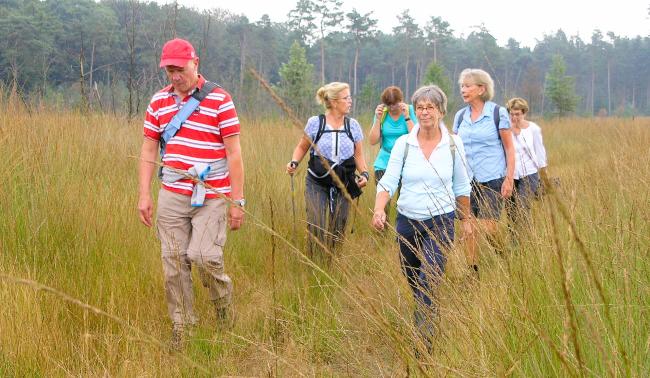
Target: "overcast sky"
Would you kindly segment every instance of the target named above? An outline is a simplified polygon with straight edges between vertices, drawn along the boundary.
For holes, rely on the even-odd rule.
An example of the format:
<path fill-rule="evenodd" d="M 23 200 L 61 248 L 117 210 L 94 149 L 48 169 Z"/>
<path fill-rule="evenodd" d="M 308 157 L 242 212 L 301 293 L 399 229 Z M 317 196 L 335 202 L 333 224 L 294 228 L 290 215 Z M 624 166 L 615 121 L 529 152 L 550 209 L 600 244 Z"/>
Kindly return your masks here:
<path fill-rule="evenodd" d="M 361 13 L 373 11 L 373 16 L 379 20 L 378 27 L 385 32 L 390 32 L 397 23 L 397 15 L 408 8 L 420 26 L 424 26 L 431 16 L 437 16 L 450 23 L 456 37 L 469 34 L 474 26 L 484 24 L 501 46 L 511 37 L 525 45 L 531 47 L 546 34 L 554 33 L 561 28 L 568 36 L 579 35 L 584 41 L 589 41 L 593 30 L 600 29 L 604 34 L 609 31 L 622 36 L 650 36 L 650 19 L 648 15 L 649 0 L 619 0 L 615 1 L 555 0 L 526 1 L 500 0 L 453 0 L 449 1 L 403 0 L 386 1 L 382 0 L 344 0 L 343 9 L 347 12 L 354 7 Z M 237 14 L 244 14 L 253 22 L 259 20 L 263 14 L 268 14 L 273 22 L 286 21 L 288 12 L 295 7 L 297 0 L 179 0 L 180 4 L 201 9 L 222 8 Z M 171 3 L 173 0 L 158 0 L 159 3 Z"/>

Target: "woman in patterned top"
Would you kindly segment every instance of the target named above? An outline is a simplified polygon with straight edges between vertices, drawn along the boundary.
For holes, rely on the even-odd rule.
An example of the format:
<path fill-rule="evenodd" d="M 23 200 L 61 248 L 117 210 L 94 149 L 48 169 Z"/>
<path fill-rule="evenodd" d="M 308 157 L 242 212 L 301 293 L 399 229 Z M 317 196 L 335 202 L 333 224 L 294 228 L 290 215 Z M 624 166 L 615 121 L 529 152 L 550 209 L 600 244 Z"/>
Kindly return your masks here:
<path fill-rule="evenodd" d="M 359 196 L 369 177 L 362 147 L 363 132 L 360 125 L 355 119 L 347 117 L 351 108 L 352 100 L 348 83 L 332 82 L 320 88 L 317 92 L 317 101 L 325 107 L 325 114 L 309 118 L 302 137 L 298 143 L 286 168 L 288 174 L 293 175 L 304 156 L 309 152 L 310 154 L 305 194 L 308 230 L 310 234 L 308 242 L 308 252 L 312 257 L 315 250 L 320 250 L 319 245 L 326 248 L 325 253 L 327 257 L 336 244 L 343 240 L 343 236 L 349 211 L 350 200 Z M 356 177 L 355 170 L 361 173 Z M 314 238 L 318 239 L 320 243 L 315 243 Z"/>

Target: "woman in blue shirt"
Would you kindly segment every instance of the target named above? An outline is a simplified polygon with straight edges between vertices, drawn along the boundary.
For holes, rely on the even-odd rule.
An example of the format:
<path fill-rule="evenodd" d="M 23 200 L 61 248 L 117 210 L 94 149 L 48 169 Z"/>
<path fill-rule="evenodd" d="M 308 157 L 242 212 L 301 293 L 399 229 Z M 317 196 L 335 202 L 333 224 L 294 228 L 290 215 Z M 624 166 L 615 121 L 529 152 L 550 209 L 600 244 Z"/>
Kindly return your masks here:
<path fill-rule="evenodd" d="M 397 204 L 398 215 L 396 221 L 402 268 L 416 300 L 415 324 L 426 345 L 430 346 L 436 311 L 435 302 L 432 298 L 432 292 L 444 269 L 445 262 L 444 249 L 449 248 L 454 239 L 454 219 L 458 216 L 462 222 L 463 232 L 471 235 L 472 229 L 469 223 L 470 203 L 469 196 L 471 189 L 469 177 L 464 165 L 464 147 L 460 138 L 449 133 L 442 122 L 447 107 L 447 97 L 438 86 L 425 86 L 415 92 L 412 99 L 418 123 L 409 134 L 398 138 L 393 149 L 384 175 L 378 184 L 372 224 L 378 230 L 383 230 L 386 222 L 385 206 L 396 191 L 400 182 L 402 186 Z"/>
<path fill-rule="evenodd" d="M 494 95 L 494 85 L 489 73 L 479 69 L 465 69 L 460 73 L 459 82 L 462 97 L 467 106 L 457 112 L 454 119 L 453 131 L 463 140 L 467 161 L 467 167 L 472 179 L 471 207 L 472 215 L 477 219 L 472 222 L 475 231 L 483 230 L 488 234 L 488 240 L 495 245 L 498 229 L 498 223 L 504 199 L 512 195 L 514 183 L 515 155 L 509 117 L 506 109 L 491 101 Z M 468 262 L 478 274 L 478 234 L 474 232 L 471 237 L 466 237 Z"/>
<path fill-rule="evenodd" d="M 376 107 L 372 126 L 368 136 L 369 141 L 371 145 L 380 144 L 380 150 L 374 163 L 375 183 L 378 183 L 384 175 L 394 143 L 400 136 L 408 134 L 415 124 L 415 114 L 412 106 L 408 105 L 403 102 L 403 93 L 399 87 L 393 86 L 389 86 L 382 92 L 381 97 L 382 103 Z M 389 204 L 386 205 L 386 212 L 390 208 Z"/>

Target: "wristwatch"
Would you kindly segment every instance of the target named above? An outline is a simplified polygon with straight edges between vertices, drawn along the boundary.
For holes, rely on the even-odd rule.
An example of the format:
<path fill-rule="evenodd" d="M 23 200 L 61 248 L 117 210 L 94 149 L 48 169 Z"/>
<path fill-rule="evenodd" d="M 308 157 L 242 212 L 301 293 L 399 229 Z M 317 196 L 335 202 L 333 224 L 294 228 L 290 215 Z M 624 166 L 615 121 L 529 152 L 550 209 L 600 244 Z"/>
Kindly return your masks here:
<path fill-rule="evenodd" d="M 242 199 L 233 199 L 232 202 L 240 207 L 244 207 L 246 203 L 246 201 L 243 197 Z"/>

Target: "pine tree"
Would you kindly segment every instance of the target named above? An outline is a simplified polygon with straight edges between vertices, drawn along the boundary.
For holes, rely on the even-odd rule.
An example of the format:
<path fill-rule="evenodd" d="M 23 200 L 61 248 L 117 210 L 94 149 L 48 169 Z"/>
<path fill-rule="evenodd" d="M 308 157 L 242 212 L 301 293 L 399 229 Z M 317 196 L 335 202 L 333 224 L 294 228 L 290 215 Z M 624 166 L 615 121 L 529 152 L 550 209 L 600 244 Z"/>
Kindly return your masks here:
<path fill-rule="evenodd" d="M 296 113 L 304 117 L 313 107 L 314 90 L 313 77 L 314 66 L 306 61 L 306 49 L 299 44 L 298 41 L 294 41 L 290 49 L 289 57 L 289 61 L 280 67 L 279 74 L 281 78 L 280 83 L 280 93 Z"/>
<path fill-rule="evenodd" d="M 546 95 L 552 102 L 559 116 L 561 117 L 574 111 L 576 107 L 578 99 L 575 93 L 575 78 L 565 75 L 566 69 L 565 61 L 561 55 L 554 55 L 550 70 L 546 76 Z"/>

